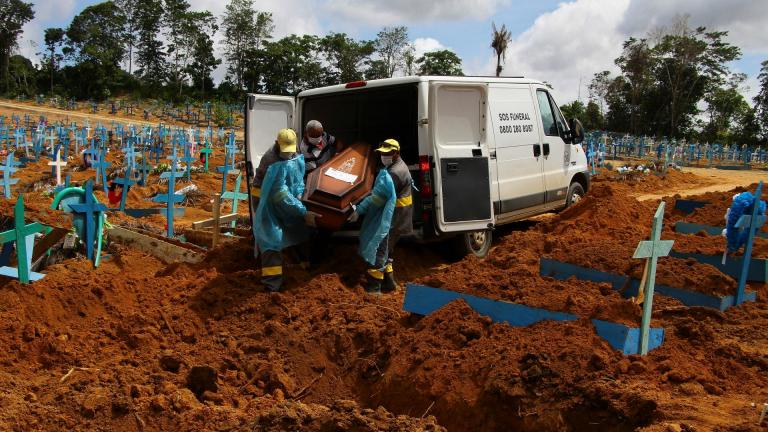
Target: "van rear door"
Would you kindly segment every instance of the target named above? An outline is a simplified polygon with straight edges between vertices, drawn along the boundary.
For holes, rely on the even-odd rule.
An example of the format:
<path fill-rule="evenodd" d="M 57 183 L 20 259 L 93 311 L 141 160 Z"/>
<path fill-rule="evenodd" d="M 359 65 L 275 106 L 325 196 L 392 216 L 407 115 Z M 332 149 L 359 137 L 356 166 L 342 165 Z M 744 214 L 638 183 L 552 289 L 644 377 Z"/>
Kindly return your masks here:
<path fill-rule="evenodd" d="M 430 140 L 434 151 L 435 169 L 435 190 L 437 197 L 435 205 L 437 228 L 442 232 L 474 231 L 487 229 L 494 219 L 491 196 L 491 181 L 489 167 L 489 154 L 486 139 L 487 109 L 487 86 L 483 84 L 447 82 L 431 82 L 429 100 L 430 98 L 429 120 L 431 135 Z"/>
<path fill-rule="evenodd" d="M 253 94 L 248 94 L 245 110 L 245 152 L 248 193 L 250 203 L 252 178 L 264 153 L 274 145 L 277 133 L 282 128 L 295 128 L 295 99 L 291 97 Z M 250 217 L 254 217 L 253 212 Z"/>

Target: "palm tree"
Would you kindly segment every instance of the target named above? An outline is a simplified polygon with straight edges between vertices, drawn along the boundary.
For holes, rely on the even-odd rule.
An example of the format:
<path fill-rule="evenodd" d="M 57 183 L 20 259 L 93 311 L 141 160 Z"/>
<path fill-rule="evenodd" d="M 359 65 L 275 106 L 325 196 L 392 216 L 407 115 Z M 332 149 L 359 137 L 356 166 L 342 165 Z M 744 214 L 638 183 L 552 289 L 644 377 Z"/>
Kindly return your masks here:
<path fill-rule="evenodd" d="M 492 23 L 492 31 L 493 29 L 491 48 L 493 48 L 497 56 L 496 77 L 500 76 L 502 69 L 501 63 L 505 58 L 506 51 L 508 47 L 508 44 L 511 38 L 511 34 L 504 23 L 499 30 L 496 28 L 495 23 Z"/>

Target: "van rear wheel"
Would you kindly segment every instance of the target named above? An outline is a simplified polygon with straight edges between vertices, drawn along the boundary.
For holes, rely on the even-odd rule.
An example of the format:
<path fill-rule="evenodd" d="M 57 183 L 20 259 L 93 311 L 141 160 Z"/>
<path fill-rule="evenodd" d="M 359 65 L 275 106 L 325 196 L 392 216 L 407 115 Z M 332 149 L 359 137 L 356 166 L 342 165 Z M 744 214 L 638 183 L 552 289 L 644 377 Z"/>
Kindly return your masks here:
<path fill-rule="evenodd" d="M 460 234 L 453 239 L 454 245 L 453 249 L 457 258 L 460 258 L 470 254 L 474 255 L 480 258 L 484 258 L 488 253 L 492 243 L 492 232 L 489 230 L 480 230 Z"/>

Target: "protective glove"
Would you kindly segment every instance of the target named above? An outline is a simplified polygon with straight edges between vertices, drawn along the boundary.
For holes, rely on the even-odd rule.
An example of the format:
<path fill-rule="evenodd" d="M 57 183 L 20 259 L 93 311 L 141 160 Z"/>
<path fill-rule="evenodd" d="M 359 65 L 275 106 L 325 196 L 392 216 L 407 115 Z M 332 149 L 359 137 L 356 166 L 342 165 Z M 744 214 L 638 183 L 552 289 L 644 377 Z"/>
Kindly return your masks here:
<path fill-rule="evenodd" d="M 353 211 L 347 219 L 348 222 L 352 223 L 357 222 L 359 218 L 359 214 L 356 210 L 356 206 L 353 205 L 351 206 Z"/>
<path fill-rule="evenodd" d="M 304 216 L 304 220 L 306 225 L 312 227 L 316 227 L 316 219 L 322 217 L 322 216 L 317 213 L 309 211 L 307 211 Z"/>

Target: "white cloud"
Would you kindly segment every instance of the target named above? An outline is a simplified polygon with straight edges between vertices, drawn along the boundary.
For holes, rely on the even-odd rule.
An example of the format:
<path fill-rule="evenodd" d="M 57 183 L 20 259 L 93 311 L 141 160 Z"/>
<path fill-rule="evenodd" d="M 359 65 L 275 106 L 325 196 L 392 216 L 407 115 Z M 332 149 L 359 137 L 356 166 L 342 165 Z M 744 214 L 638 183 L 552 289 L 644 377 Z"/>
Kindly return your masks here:
<path fill-rule="evenodd" d="M 613 60 L 619 55 L 623 38 L 617 27 L 629 5 L 629 0 L 578 0 L 573 2 L 560 4 L 557 10 L 539 16 L 530 28 L 511 41 L 502 73 L 503 76 L 516 76 L 520 75 L 551 83 L 554 87 L 558 102 L 562 104 L 575 99 L 579 94 L 579 83 L 581 79 L 581 98 L 586 99 L 586 86 L 594 73 L 607 68 L 613 68 Z M 470 62 L 467 68 L 468 72 L 489 75 L 495 74 L 496 57 L 491 54 L 481 70 L 474 69 L 478 63 Z"/>
<path fill-rule="evenodd" d="M 672 23 L 676 16 L 689 15 L 689 25 L 693 27 L 704 26 L 710 29 L 725 30 L 729 31 L 728 40 L 746 51 L 755 52 L 768 52 L 768 33 L 764 30 L 768 22 L 768 4 L 763 0 L 733 0 L 721 1 L 677 0 L 673 2 L 666 0 L 634 0 L 630 5 L 620 29 L 624 34 L 644 35 L 654 28 L 668 26 Z"/>
<path fill-rule="evenodd" d="M 424 53 L 446 49 L 446 48 L 442 43 L 437 40 L 433 38 L 417 38 L 411 42 L 415 50 L 414 56 L 417 58 L 421 57 Z"/>
<path fill-rule="evenodd" d="M 35 13 L 35 18 L 24 25 L 22 35 L 18 41 L 18 53 L 30 59 L 35 63 L 39 62 L 37 53 L 44 50 L 44 29 L 52 26 L 44 24 L 46 23 L 58 20 L 61 16 L 74 16 L 75 12 L 75 0 L 57 0 L 59 1 L 42 2 L 38 2 L 33 5 L 33 9 Z"/>
<path fill-rule="evenodd" d="M 351 0 L 329 0 L 325 6 L 330 15 L 373 25 L 400 25 L 411 23 L 439 20 L 486 19 L 493 15 L 499 6 L 509 4 L 509 0 Z"/>

